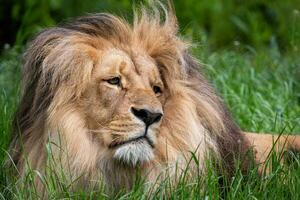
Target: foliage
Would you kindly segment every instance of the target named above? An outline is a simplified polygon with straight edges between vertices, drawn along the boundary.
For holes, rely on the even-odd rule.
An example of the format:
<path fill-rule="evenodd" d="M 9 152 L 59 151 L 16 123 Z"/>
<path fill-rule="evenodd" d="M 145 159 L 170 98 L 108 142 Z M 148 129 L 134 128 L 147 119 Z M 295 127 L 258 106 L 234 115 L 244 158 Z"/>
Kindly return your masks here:
<path fill-rule="evenodd" d="M 222 47 L 232 47 L 233 44 L 240 43 L 247 45 L 250 50 L 263 47 L 278 46 L 280 50 L 284 51 L 289 50 L 299 52 L 300 39 L 300 5 L 297 0 L 288 0 L 284 1 L 276 0 L 272 1 L 258 0 L 249 1 L 235 0 L 220 1 L 218 0 L 191 0 L 183 1 L 175 0 L 174 2 L 182 32 L 189 35 L 207 47 L 215 49 Z M 83 15 L 87 13 L 100 12 L 106 11 L 116 13 L 129 18 L 132 9 L 132 5 L 137 5 L 146 1 L 130 0 L 91 0 L 87 1 L 75 0 L 25 0 L 21 1 L 15 0 L 7 1 L 5 8 L 0 6 L 5 12 L 0 12 L 0 23 L 7 32 L 2 36 L 0 33 L 0 45 L 6 42 L 13 44 L 14 40 L 17 44 L 23 44 L 35 33 L 45 27 L 51 26 L 57 23 L 72 17 Z M 4 39 L 15 36 L 14 38 Z"/>
<path fill-rule="evenodd" d="M 191 0 L 187 1 L 176 1 L 177 7 L 181 9 L 177 11 L 179 20 L 184 25 L 190 22 L 192 24 L 186 27 L 186 32 L 191 33 L 194 37 L 199 38 L 200 42 L 204 42 L 208 41 L 209 47 L 217 48 L 227 46 L 233 46 L 233 44 L 240 43 L 248 46 L 249 49 L 255 48 L 279 46 L 281 50 L 294 49 L 292 50 L 298 51 L 300 28 L 300 16 L 299 12 L 300 6 L 297 2 L 292 0 L 284 1 L 277 0 L 273 1 L 255 0 L 251 1 L 233 0 L 222 1 L 216 0 L 204 1 Z"/>

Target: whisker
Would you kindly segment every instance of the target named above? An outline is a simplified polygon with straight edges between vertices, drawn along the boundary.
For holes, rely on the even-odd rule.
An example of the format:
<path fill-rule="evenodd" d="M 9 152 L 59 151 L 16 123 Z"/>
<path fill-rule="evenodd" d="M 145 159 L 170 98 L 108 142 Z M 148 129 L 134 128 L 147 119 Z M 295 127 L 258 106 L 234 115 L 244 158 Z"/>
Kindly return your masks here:
<path fill-rule="evenodd" d="M 116 129 L 110 128 L 111 131 L 119 132 L 123 132 L 124 133 L 128 132 L 128 130 L 120 129 Z"/>
<path fill-rule="evenodd" d="M 138 126 L 140 125 L 135 123 L 129 124 L 124 124 L 124 121 L 122 124 L 116 123 L 110 123 L 111 126 L 122 127 L 127 127 Z"/>

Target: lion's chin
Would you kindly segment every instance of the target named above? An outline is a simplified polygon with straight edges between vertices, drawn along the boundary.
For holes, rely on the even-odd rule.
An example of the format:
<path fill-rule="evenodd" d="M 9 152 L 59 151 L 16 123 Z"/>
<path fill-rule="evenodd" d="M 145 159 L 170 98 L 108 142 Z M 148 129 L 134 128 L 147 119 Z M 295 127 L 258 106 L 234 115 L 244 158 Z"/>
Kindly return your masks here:
<path fill-rule="evenodd" d="M 135 165 L 146 163 L 150 161 L 154 158 L 153 148 L 149 145 L 147 141 L 143 140 L 137 140 L 139 141 L 135 141 L 128 143 L 122 145 L 116 149 L 113 157 L 119 161 L 132 166 L 137 166 Z"/>

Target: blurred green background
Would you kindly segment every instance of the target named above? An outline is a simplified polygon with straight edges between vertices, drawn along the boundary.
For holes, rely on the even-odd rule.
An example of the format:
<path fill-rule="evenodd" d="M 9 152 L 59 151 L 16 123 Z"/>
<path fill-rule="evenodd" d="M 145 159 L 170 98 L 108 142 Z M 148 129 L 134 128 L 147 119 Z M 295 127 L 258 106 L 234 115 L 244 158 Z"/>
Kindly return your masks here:
<path fill-rule="evenodd" d="M 281 53 L 289 51 L 298 52 L 300 41 L 300 4 L 299 0 L 196 0 L 175 0 L 174 2 L 182 33 L 188 37 L 212 50 L 223 48 L 230 48 L 238 46 L 250 51 L 270 47 L 279 49 Z M 80 0 L 0 0 L 0 49 L 16 44 L 21 45 L 25 43 L 33 34 L 46 27 L 51 26 L 66 19 L 90 13 L 99 12 L 112 12 L 130 19 L 132 15 L 132 6 L 137 5 L 143 1 L 135 0 L 88 0 L 84 1 Z"/>

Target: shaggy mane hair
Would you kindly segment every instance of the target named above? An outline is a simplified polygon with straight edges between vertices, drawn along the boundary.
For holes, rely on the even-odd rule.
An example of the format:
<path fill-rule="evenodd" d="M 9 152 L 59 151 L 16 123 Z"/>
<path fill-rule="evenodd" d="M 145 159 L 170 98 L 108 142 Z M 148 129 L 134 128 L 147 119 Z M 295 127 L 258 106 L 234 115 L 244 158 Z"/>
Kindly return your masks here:
<path fill-rule="evenodd" d="M 68 23 L 47 29 L 37 35 L 26 51 L 22 83 L 22 97 L 14 123 L 14 134 L 11 146 L 12 157 L 22 175 L 26 172 L 26 156 L 32 168 L 43 172 L 47 159 L 46 145 L 54 132 L 59 129 L 66 138 L 66 142 L 72 176 L 76 174 L 86 173 L 87 177 L 94 176 L 100 165 L 105 181 L 112 182 L 112 187 L 118 187 L 118 185 L 130 185 L 130 183 L 123 183 L 121 179 L 130 177 L 133 169 L 123 169 L 126 167 L 110 163 L 105 158 L 101 157 L 101 153 L 105 152 L 104 147 L 94 141 L 86 126 L 88 124 L 82 116 L 83 111 L 76 107 L 76 102 L 80 101 L 93 72 L 97 50 L 113 48 L 120 49 L 133 57 L 135 56 L 135 51 L 143 51 L 155 61 L 159 70 L 168 94 L 164 108 L 164 117 L 160 128 L 159 141 L 162 141 L 155 151 L 155 157 L 153 162 L 149 163 L 154 169 L 156 165 L 163 166 L 190 154 L 190 151 L 197 151 L 201 170 L 205 170 L 204 160 L 208 154 L 212 153 L 229 176 L 233 173 L 234 159 L 244 155 L 247 144 L 238 127 L 232 120 L 223 103 L 213 89 L 200 72 L 201 67 L 196 59 L 189 52 L 189 45 L 178 36 L 178 30 L 176 20 L 173 14 L 167 11 L 163 18 L 155 8 L 153 12 L 143 8 L 135 15 L 132 25 L 123 19 L 107 13 L 95 14 L 76 19 Z M 114 175 L 115 169 L 120 170 L 118 175 Z M 148 177 L 155 177 L 159 173 L 153 174 Z M 166 153 L 166 145 L 169 148 Z"/>

